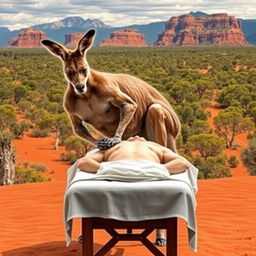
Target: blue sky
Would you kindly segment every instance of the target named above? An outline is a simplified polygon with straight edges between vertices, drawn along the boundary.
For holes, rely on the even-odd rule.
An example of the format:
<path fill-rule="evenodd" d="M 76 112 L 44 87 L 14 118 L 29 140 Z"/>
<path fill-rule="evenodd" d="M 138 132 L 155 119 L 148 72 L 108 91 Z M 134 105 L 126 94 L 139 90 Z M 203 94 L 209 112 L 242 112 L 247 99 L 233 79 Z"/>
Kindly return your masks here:
<path fill-rule="evenodd" d="M 239 18 L 256 19 L 256 0 L 204 0 L 183 0 L 181 1 L 173 0 L 99 0 L 1 0 L 0 5 L 0 26 L 4 26 L 8 27 L 12 30 L 27 27 L 32 25 L 56 21 L 69 16 L 80 16 L 86 19 L 89 18 L 102 20 L 105 24 L 113 26 L 119 26 L 135 24 L 146 24 L 152 22 L 168 20 L 172 16 L 176 16 L 194 11 L 202 11 L 210 14 L 215 13 L 221 13 L 225 12 Z"/>

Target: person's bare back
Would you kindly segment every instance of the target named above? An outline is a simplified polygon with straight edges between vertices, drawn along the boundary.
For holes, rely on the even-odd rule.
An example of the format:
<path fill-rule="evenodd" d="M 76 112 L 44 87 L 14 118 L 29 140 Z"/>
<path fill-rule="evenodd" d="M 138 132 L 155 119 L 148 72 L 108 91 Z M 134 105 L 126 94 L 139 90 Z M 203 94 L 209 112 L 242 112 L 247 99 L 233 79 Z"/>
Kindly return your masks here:
<path fill-rule="evenodd" d="M 154 162 L 162 164 L 168 169 L 171 174 L 179 173 L 184 171 L 190 166 L 186 160 L 170 150 L 156 143 L 148 141 L 138 136 L 129 138 L 127 141 L 122 141 L 118 144 L 111 148 L 103 151 L 99 151 L 90 156 L 86 156 L 79 160 L 77 166 L 82 170 L 87 172 L 96 173 L 99 168 L 101 162 L 111 161 L 128 160 L 145 160 Z"/>
<path fill-rule="evenodd" d="M 136 160 L 147 160 L 159 163 L 161 163 L 161 161 L 163 154 L 159 148 L 157 147 L 152 142 L 152 145 L 143 138 L 139 137 L 132 137 L 125 141 L 121 141 L 120 143 L 109 149 L 105 150 L 104 155 L 104 161 L 108 161 L 129 160 L 129 159 Z"/>

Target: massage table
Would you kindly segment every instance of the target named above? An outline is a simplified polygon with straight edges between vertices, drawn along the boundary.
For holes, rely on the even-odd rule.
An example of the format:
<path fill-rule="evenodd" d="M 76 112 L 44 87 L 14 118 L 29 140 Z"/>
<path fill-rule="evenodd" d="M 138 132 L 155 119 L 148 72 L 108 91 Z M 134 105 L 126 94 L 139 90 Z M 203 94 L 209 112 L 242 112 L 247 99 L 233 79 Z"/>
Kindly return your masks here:
<path fill-rule="evenodd" d="M 152 252 L 156 256 L 163 256 L 164 254 L 152 243 L 146 238 L 154 229 L 166 229 L 166 237 L 167 241 L 166 252 L 167 256 L 178 256 L 177 225 L 177 218 L 181 218 L 185 220 L 187 224 L 189 246 L 193 252 L 197 252 L 197 238 L 196 217 L 195 213 L 196 205 L 195 193 L 197 192 L 197 178 L 198 170 L 192 164 L 186 172 L 180 174 L 170 175 L 168 179 L 158 180 L 152 179 L 139 181 L 113 180 L 113 177 L 106 177 L 106 174 L 99 176 L 81 171 L 77 168 L 76 163 L 68 170 L 67 188 L 64 199 L 64 217 L 67 247 L 71 243 L 72 229 L 72 220 L 77 217 L 82 218 L 82 256 L 103 256 L 119 241 L 131 241 L 138 240 Z M 93 255 L 93 229 L 105 229 L 112 238 L 97 252 Z M 126 229 L 128 233 L 118 233 L 115 229 Z M 132 229 L 145 229 L 140 233 L 133 233 Z M 130 166 L 128 161 L 126 168 Z M 92 155 L 95 151 L 90 152 Z"/>

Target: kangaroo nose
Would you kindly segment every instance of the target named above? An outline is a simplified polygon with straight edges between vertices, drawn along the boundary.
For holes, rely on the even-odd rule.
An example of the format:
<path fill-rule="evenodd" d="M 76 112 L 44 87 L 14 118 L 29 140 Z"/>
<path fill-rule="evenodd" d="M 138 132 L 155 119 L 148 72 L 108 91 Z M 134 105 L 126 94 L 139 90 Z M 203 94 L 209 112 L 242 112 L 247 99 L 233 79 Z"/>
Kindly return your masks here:
<path fill-rule="evenodd" d="M 83 85 L 85 84 L 78 84 L 77 83 L 76 88 L 79 92 L 82 92 L 85 86 Z"/>

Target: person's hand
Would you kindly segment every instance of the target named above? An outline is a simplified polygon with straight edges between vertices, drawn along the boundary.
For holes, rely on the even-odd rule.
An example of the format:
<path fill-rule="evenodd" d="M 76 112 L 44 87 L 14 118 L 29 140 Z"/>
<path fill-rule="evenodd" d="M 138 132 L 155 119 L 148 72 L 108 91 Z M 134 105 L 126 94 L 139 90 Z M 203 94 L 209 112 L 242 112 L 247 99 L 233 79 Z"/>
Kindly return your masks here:
<path fill-rule="evenodd" d="M 98 148 L 101 150 L 105 150 L 112 147 L 121 142 L 121 138 L 120 136 L 116 136 L 112 138 L 103 138 L 97 141 L 96 146 Z"/>

